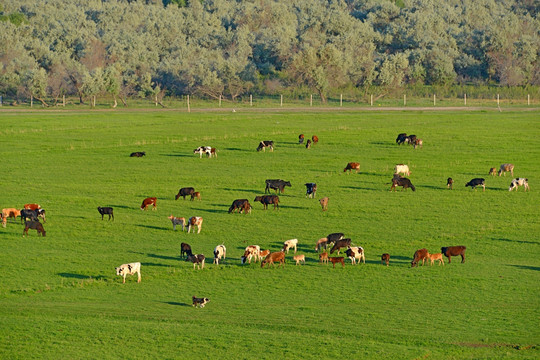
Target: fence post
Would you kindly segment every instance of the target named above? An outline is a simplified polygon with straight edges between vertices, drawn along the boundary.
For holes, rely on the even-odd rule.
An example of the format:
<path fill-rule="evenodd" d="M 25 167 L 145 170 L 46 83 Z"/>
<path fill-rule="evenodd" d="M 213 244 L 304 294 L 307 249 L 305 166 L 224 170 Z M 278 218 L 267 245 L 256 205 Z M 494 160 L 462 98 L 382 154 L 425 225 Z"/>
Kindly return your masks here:
<path fill-rule="evenodd" d="M 65 95 L 63 95 L 63 107 L 65 107 Z"/>
<path fill-rule="evenodd" d="M 373 106 L 373 94 L 371 94 L 370 99 L 370 105 Z"/>
<path fill-rule="evenodd" d="M 252 106 L 252 94 L 250 94 L 250 106 Z"/>
<path fill-rule="evenodd" d="M 30 106 L 33 107 L 33 95 L 31 95 L 31 97 Z"/>
<path fill-rule="evenodd" d="M 530 103 L 530 96 L 528 93 L 527 98 L 527 104 L 529 107 Z M 0 98 L 0 107 L 1 105 L 1 96 Z"/>
<path fill-rule="evenodd" d="M 342 102 L 343 98 L 342 94 L 340 94 L 340 107 L 342 107 Z"/>
<path fill-rule="evenodd" d="M 497 94 L 497 104 L 499 107 L 500 103 L 499 94 Z"/>
<path fill-rule="evenodd" d="M 312 106 L 313 100 L 313 96 L 311 93 L 310 98 L 310 106 Z"/>
<path fill-rule="evenodd" d="M 283 95 L 280 95 L 280 105 L 282 108 L 283 104 Z"/>
<path fill-rule="evenodd" d="M 436 106 L 436 96 L 434 93 L 433 98 L 433 105 Z"/>
<path fill-rule="evenodd" d="M 188 94 L 187 96 L 187 103 L 188 113 L 190 113 L 190 98 Z"/>
<path fill-rule="evenodd" d="M 222 99 L 221 93 L 219 96 L 219 107 L 221 107 Z"/>
<path fill-rule="evenodd" d="M 466 107 L 467 103 L 467 97 L 465 93 L 464 95 L 464 104 Z"/>
<path fill-rule="evenodd" d="M 2 97 L 0 94 L 0 108 L 2 105 Z"/>
<path fill-rule="evenodd" d="M 406 94 L 404 94 L 404 106 L 406 106 Z"/>

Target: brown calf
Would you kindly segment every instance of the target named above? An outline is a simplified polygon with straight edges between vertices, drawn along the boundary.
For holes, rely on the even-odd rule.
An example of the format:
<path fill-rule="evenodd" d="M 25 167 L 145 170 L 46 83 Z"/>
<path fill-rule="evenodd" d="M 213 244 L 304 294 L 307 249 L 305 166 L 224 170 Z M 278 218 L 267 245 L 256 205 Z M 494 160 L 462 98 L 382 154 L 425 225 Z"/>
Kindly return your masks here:
<path fill-rule="evenodd" d="M 329 258 L 329 257 L 327 252 L 322 252 L 324 253 L 319 254 L 319 260 L 321 263 L 325 263 L 328 264 Z"/>
<path fill-rule="evenodd" d="M 439 266 L 440 266 L 442 262 L 442 265 L 444 265 L 444 261 L 441 253 L 431 254 L 428 253 L 428 260 L 432 261 L 431 262 L 430 265 L 432 266 L 434 262 L 434 261 L 438 260 L 439 262 Z"/>
<path fill-rule="evenodd" d="M 493 168 L 490 168 L 488 175 L 496 176 L 497 175 L 497 171 L 496 168 L 492 167 Z"/>
<path fill-rule="evenodd" d="M 281 266 L 283 266 L 285 262 L 285 254 L 282 250 L 278 252 L 274 252 L 269 254 L 261 263 L 261 268 L 264 268 L 264 265 L 267 264 L 275 266 L 274 262 L 279 262 Z"/>
<path fill-rule="evenodd" d="M 328 202 L 329 198 L 327 197 L 325 197 L 319 200 L 322 208 L 322 211 L 327 211 Z"/>
<path fill-rule="evenodd" d="M 387 253 L 383 253 L 381 257 L 381 261 L 384 266 L 385 263 L 387 267 L 389 264 L 390 255 Z"/>
<path fill-rule="evenodd" d="M 300 262 L 303 262 L 305 265 L 305 255 L 296 255 L 292 257 L 296 261 L 296 265 L 299 265 Z"/>
<path fill-rule="evenodd" d="M 449 247 L 442 247 L 440 252 L 448 258 L 448 262 L 451 263 L 451 256 L 461 256 L 462 260 L 462 263 L 466 262 L 465 261 L 465 253 L 466 247 L 464 246 L 453 246 Z"/>
<path fill-rule="evenodd" d="M 349 162 L 345 168 L 344 167 L 344 172 L 349 171 L 349 174 L 352 170 L 356 170 L 357 174 L 360 169 L 360 164 L 356 162 Z"/>
<path fill-rule="evenodd" d="M 344 266 L 344 257 L 329 257 L 329 259 L 333 264 L 333 268 L 335 268 L 335 264 L 337 263 L 341 263 L 343 268 Z"/>
<path fill-rule="evenodd" d="M 192 201 L 196 198 L 197 200 L 201 200 L 201 196 L 200 192 L 195 192 L 191 194 L 191 201 Z"/>
<path fill-rule="evenodd" d="M 144 199 L 140 208 L 142 209 L 140 210 L 147 210 L 148 206 L 152 205 L 152 210 L 156 210 L 157 208 L 157 198 L 155 197 L 150 197 L 145 199 Z"/>
<path fill-rule="evenodd" d="M 312 138 L 313 144 L 314 144 L 318 143 L 319 139 L 316 135 L 313 135 Z"/>
<path fill-rule="evenodd" d="M 26 221 L 25 223 L 25 227 L 23 231 L 23 237 L 25 234 L 28 235 L 28 230 L 31 229 L 36 229 L 39 236 L 40 233 L 44 238 L 46 236 L 46 232 L 43 227 L 41 223 L 38 221 Z"/>
<path fill-rule="evenodd" d="M 411 263 L 411 267 L 413 267 L 417 266 L 421 259 L 422 263 L 423 266 L 428 255 L 428 250 L 424 248 L 421 249 L 417 250 L 414 254 L 414 258 Z"/>

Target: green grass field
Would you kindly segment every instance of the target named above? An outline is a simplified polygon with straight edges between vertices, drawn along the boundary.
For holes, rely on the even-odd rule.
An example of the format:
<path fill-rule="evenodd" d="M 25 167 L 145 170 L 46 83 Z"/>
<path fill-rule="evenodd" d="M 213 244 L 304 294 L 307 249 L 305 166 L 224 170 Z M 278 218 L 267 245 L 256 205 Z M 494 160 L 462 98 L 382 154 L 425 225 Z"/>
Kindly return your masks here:
<path fill-rule="evenodd" d="M 20 220 L 9 220 L 6 228 L 0 228 L 0 359 L 122 359 L 327 359 L 334 358 L 387 359 L 536 359 L 540 357 L 540 225 L 538 214 L 540 199 L 540 117 L 538 111 L 419 112 L 312 111 L 209 112 L 143 111 L 104 112 L 0 112 L 1 208 L 21 208 L 26 203 L 38 203 L 47 211 L 46 238 L 38 237 L 35 229 L 23 238 Z M 354 266 L 347 260 L 345 268 L 320 265 L 314 247 L 316 240 L 333 232 L 341 232 L 365 249 L 367 263 Z M 290 253 L 284 268 L 260 268 L 260 264 L 240 265 L 240 258 L 246 245 L 256 244 L 275 251 L 289 238 L 299 239 L 299 253 L 307 255 L 306 266 L 295 266 Z M 433 254 L 450 245 L 467 245 L 467 259 L 463 265 L 458 257 L 444 266 L 409 267 L 414 251 L 425 246 Z M 263 194 L 267 178 L 281 178 L 293 183 L 280 198 L 280 210 L 265 210 L 252 199 Z M 508 192 L 511 176 L 490 177 L 487 170 L 508 162 L 515 164 L 515 177 L 528 177 L 532 191 Z M 393 168 L 396 163 L 409 164 L 417 191 L 389 192 Z M 168 215 L 204 217 L 201 234 L 173 231 Z M 204 271 L 179 258 L 181 241 L 189 243 L 195 251 L 208 257 Z M 117 265 L 138 261 L 142 263 L 142 283 L 129 276 L 125 285 L 113 270 Z M 416 135 L 425 141 L 422 149 L 395 145 L 395 137 L 402 132 Z M 248 198 L 254 207 L 251 214 L 227 214 L 233 199 Z M 180 187 L 192 186 L 202 193 L 202 201 L 173 200 Z M 212 265 L 212 250 L 223 242 L 227 247 L 227 258 L 220 267 Z M 218 148 L 218 158 L 206 159 L 193 154 L 193 149 L 204 144 Z M 319 136 L 320 142 L 308 150 L 296 142 L 299 134 Z M 466 189 L 465 183 L 476 176 L 486 178 L 486 191 Z M 157 212 L 138 209 L 144 197 L 157 196 Z M 114 206 L 115 221 L 101 220 L 97 206 Z M 255 152 L 259 140 L 275 140 L 275 152 Z M 191 307 L 191 295 L 211 298 L 204 310 Z M 305 198 L 305 182 L 318 183 L 316 200 Z M 344 174 L 343 169 L 350 160 L 362 163 L 359 174 Z M 322 213 L 318 199 L 329 196 L 329 210 Z M 391 253 L 390 267 L 381 266 L 380 254 Z M 132 151 L 146 151 L 146 158 L 129 158 Z M 454 190 L 445 189 L 448 176 L 455 180 Z"/>

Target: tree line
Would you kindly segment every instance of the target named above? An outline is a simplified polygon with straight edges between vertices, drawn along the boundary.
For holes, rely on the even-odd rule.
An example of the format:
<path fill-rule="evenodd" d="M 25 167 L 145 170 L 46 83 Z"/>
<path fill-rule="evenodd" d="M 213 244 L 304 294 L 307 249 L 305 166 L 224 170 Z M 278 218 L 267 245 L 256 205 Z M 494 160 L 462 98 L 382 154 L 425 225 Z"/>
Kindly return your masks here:
<path fill-rule="evenodd" d="M 123 102 L 132 97 L 159 99 L 166 95 L 196 94 L 203 97 L 236 99 L 249 93 L 265 95 L 315 93 L 325 102 L 329 94 L 341 91 L 365 93 L 374 87 L 390 92 L 405 87 L 468 85 L 525 86 L 540 86 L 540 3 L 535 0 L 248 0 L 241 1 L 226 0 L 4 0 L 0 8 L 0 94 L 14 98 L 32 96 L 45 105 L 58 101 L 63 95 L 78 96 L 81 103 L 96 95 L 106 95 Z"/>

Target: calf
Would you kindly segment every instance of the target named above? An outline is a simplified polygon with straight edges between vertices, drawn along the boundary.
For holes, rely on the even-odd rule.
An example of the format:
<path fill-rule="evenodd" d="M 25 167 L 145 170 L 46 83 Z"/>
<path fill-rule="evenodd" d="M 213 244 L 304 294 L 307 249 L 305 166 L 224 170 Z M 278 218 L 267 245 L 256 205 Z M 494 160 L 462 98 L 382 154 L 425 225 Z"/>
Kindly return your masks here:
<path fill-rule="evenodd" d="M 360 164 L 356 162 L 349 162 L 344 169 L 344 172 L 349 171 L 350 174 L 353 171 L 351 170 L 356 170 L 356 172 L 357 174 L 360 169 Z"/>
<path fill-rule="evenodd" d="M 126 276 L 129 275 L 133 275 L 137 274 L 138 278 L 137 282 L 140 283 L 141 281 L 141 273 L 140 269 L 141 267 L 141 263 L 139 262 L 134 262 L 136 263 L 123 264 L 118 267 L 115 268 L 116 272 L 116 274 L 123 277 L 123 283 L 125 283 Z"/>
<path fill-rule="evenodd" d="M 306 145 L 306 149 L 310 149 L 312 142 L 312 141 L 308 139 Z"/>
<path fill-rule="evenodd" d="M 285 254 L 283 251 L 275 252 L 269 254 L 261 263 L 261 268 L 264 268 L 264 264 L 268 264 L 268 268 L 270 265 L 275 266 L 275 262 L 279 262 L 280 266 L 284 267 L 283 266 L 285 262 Z"/>
<path fill-rule="evenodd" d="M 389 264 L 390 255 L 387 253 L 385 253 L 381 255 L 381 261 L 384 266 L 385 263 L 387 267 Z"/>
<path fill-rule="evenodd" d="M 299 138 L 299 144 L 303 144 L 304 140 L 304 134 L 300 134 L 298 138 Z"/>
<path fill-rule="evenodd" d="M 517 192 L 518 186 L 523 186 L 525 191 L 529 190 L 530 192 L 528 181 L 528 179 L 524 178 L 516 178 L 514 179 L 513 179 L 509 188 L 509 191 L 516 189 L 516 193 Z"/>
<path fill-rule="evenodd" d="M 193 263 L 193 268 L 197 267 L 199 269 L 204 269 L 205 260 L 205 256 L 202 254 L 198 254 L 196 255 L 192 255 L 187 257 L 187 261 L 189 261 Z"/>
<path fill-rule="evenodd" d="M 314 183 L 305 183 L 306 189 L 306 197 L 310 198 L 314 198 L 317 190 L 317 185 Z"/>
<path fill-rule="evenodd" d="M 41 209 L 41 206 L 38 204 L 25 204 L 24 207 L 24 209 L 31 210 L 36 210 Z"/>
<path fill-rule="evenodd" d="M 477 186 L 482 186 L 483 188 L 484 193 L 485 191 L 485 179 L 481 178 L 475 178 L 471 180 L 465 185 L 465 187 L 470 186 L 471 186 L 475 191 Z"/>
<path fill-rule="evenodd" d="M 2 209 L 2 223 L 3 227 L 6 227 L 7 219 L 10 218 L 16 219 L 16 217 L 21 215 L 20 212 L 20 210 L 13 208 L 4 208 L 6 209 Z"/>
<path fill-rule="evenodd" d="M 497 175 L 497 169 L 493 167 L 491 168 L 490 169 L 488 175 L 495 176 Z"/>
<path fill-rule="evenodd" d="M 331 249 L 330 253 L 332 254 L 333 252 L 337 250 L 337 254 L 339 255 L 341 248 L 345 248 L 350 246 L 351 244 L 351 240 L 352 239 L 349 238 L 345 239 L 337 240 Z"/>
<path fill-rule="evenodd" d="M 422 147 L 423 143 L 422 139 L 415 139 L 413 143 L 413 148 L 416 149 L 418 147 Z"/>
<path fill-rule="evenodd" d="M 31 229 L 36 229 L 39 236 L 40 233 L 44 238 L 46 236 L 46 232 L 43 227 L 41 223 L 38 221 L 26 221 L 25 223 L 25 227 L 23 231 L 23 237 L 25 234 L 28 235 L 28 230 Z"/>
<path fill-rule="evenodd" d="M 499 168 L 498 175 L 500 176 L 503 174 L 507 174 L 505 173 L 510 171 L 511 172 L 511 176 L 513 176 L 514 165 L 509 163 L 505 164 L 500 165 L 500 170 Z"/>
<path fill-rule="evenodd" d="M 332 262 L 333 266 L 334 269 L 336 263 L 341 263 L 343 268 L 344 266 L 344 257 L 329 257 L 330 262 Z"/>
<path fill-rule="evenodd" d="M 201 217 L 192 216 L 188 221 L 188 228 L 187 232 L 190 233 L 192 226 L 193 228 L 193 232 L 195 232 L 195 225 L 198 229 L 197 234 L 199 234 L 202 228 L 203 218 Z"/>
<path fill-rule="evenodd" d="M 146 155 L 146 153 L 144 152 L 134 152 L 130 154 L 130 157 L 142 157 Z"/>
<path fill-rule="evenodd" d="M 315 247 L 315 249 L 318 253 L 323 247 L 326 251 L 328 243 L 328 239 L 326 237 L 318 240 Z"/>
<path fill-rule="evenodd" d="M 402 133 L 398 134 L 398 135 L 396 139 L 396 143 L 399 145 L 403 144 L 405 141 L 407 137 L 407 134 L 405 133 Z"/>
<path fill-rule="evenodd" d="M 185 201 L 185 197 L 191 195 L 193 198 L 193 193 L 194 195 L 195 191 L 193 187 L 183 187 L 185 188 L 180 188 L 178 193 L 175 197 L 175 200 L 179 200 L 177 199 L 182 196 Z"/>
<path fill-rule="evenodd" d="M 202 308 L 210 301 L 208 298 L 197 298 L 196 296 L 192 296 L 192 306 Z"/>
<path fill-rule="evenodd" d="M 294 246 L 294 251 L 295 255 L 297 251 L 297 246 L 298 240 L 296 239 L 291 239 L 284 242 L 284 247 L 283 245 L 282 251 L 287 253 L 288 254 L 289 249 L 293 248 Z"/>
<path fill-rule="evenodd" d="M 449 177 L 447 180 L 447 188 L 449 189 L 453 189 L 453 185 L 454 181 L 453 179 Z"/>
<path fill-rule="evenodd" d="M 231 206 L 228 211 L 228 213 L 234 213 L 237 209 L 239 213 L 244 209 L 246 202 L 249 206 L 249 201 L 246 199 L 238 199 L 234 200 Z"/>
<path fill-rule="evenodd" d="M 268 250 L 260 251 L 259 254 L 259 258 L 262 259 L 266 258 L 270 253 L 270 250 L 266 249 Z"/>
<path fill-rule="evenodd" d="M 448 258 L 448 262 L 451 263 L 451 256 L 461 256 L 462 259 L 462 263 L 466 262 L 465 261 L 465 255 L 466 247 L 464 246 L 452 246 L 448 247 L 442 247 L 440 252 Z"/>
<path fill-rule="evenodd" d="M 278 189 L 280 193 L 284 193 L 284 190 L 285 186 L 291 187 L 291 185 L 290 181 L 286 181 L 279 179 L 269 179 L 265 180 L 266 187 L 265 188 L 265 195 L 267 192 L 270 193 L 270 189 L 274 189 L 277 193 Z"/>
<path fill-rule="evenodd" d="M 142 209 L 140 210 L 147 210 L 148 206 L 152 205 L 152 210 L 157 210 L 157 198 L 155 197 L 151 197 L 144 199 L 140 208 Z"/>
<path fill-rule="evenodd" d="M 172 215 L 171 215 L 167 218 L 171 220 L 173 227 L 173 231 L 175 231 L 177 225 L 181 225 L 182 229 L 183 232 L 185 228 L 186 221 L 184 217 L 175 217 Z"/>
<path fill-rule="evenodd" d="M 303 262 L 305 266 L 305 255 L 301 254 L 303 255 L 297 255 L 293 256 L 294 261 L 295 259 L 296 265 L 299 265 L 301 261 L 302 262 Z"/>
<path fill-rule="evenodd" d="M 361 260 L 365 265 L 365 257 L 364 250 L 361 246 L 355 247 L 351 247 L 349 246 L 345 253 L 346 253 L 347 257 L 350 259 L 352 264 L 356 264 L 356 260 L 358 260 L 358 264 Z"/>
<path fill-rule="evenodd" d="M 435 263 L 433 262 L 439 260 L 439 266 L 440 266 L 442 262 L 442 265 L 444 265 L 444 261 L 441 253 L 431 254 L 428 253 L 427 258 L 431 262 L 430 265 L 431 266 Z"/>
<path fill-rule="evenodd" d="M 405 141 L 405 143 L 408 143 L 409 145 L 414 144 L 417 138 L 416 135 L 408 135 L 410 136 L 406 136 Z"/>
<path fill-rule="evenodd" d="M 324 263 L 328 264 L 329 258 L 328 253 L 326 252 L 322 252 L 324 253 L 319 254 L 319 259 L 320 263 Z"/>
<path fill-rule="evenodd" d="M 226 257 L 226 248 L 223 243 L 220 245 L 216 246 L 214 250 L 214 259 L 213 263 L 217 265 L 219 265 L 219 260 L 220 262 L 221 258 L 225 259 Z"/>
<path fill-rule="evenodd" d="M 273 152 L 274 141 L 261 141 L 258 146 L 257 149 L 257 151 L 259 151 L 263 150 L 263 153 L 267 147 L 268 148 Z"/>
<path fill-rule="evenodd" d="M 191 247 L 189 244 L 181 242 L 181 252 L 180 256 L 183 258 L 186 258 L 193 255 Z"/>
<path fill-rule="evenodd" d="M 313 134 L 312 139 L 313 144 L 314 144 L 318 143 L 319 139 L 315 134 L 314 136 Z"/>
<path fill-rule="evenodd" d="M 101 214 L 102 218 L 102 220 L 104 219 L 104 215 L 108 215 L 108 220 L 110 220 L 112 216 L 113 222 L 114 220 L 113 208 L 111 207 L 98 207 L 97 209 L 100 214 Z"/>
<path fill-rule="evenodd" d="M 394 176 L 392 179 L 392 185 L 390 191 L 395 191 L 397 186 L 401 186 L 402 187 L 402 191 L 408 189 L 406 188 L 411 188 L 413 192 L 415 191 L 415 187 L 414 186 L 408 178 Z"/>
<path fill-rule="evenodd" d="M 245 248 L 245 250 L 243 255 L 241 258 L 241 262 L 243 265 L 246 261 L 247 260 L 250 264 L 252 258 L 255 258 L 255 262 L 257 262 L 260 257 L 260 246 L 256 245 L 250 245 Z"/>
<path fill-rule="evenodd" d="M 196 198 L 197 200 L 201 200 L 201 196 L 200 192 L 195 192 L 191 194 L 191 201 L 192 201 Z"/>
<path fill-rule="evenodd" d="M 319 201 L 322 208 L 322 211 L 327 211 L 328 207 L 328 202 L 329 198 L 327 197 L 325 197 L 319 200 Z"/>
<path fill-rule="evenodd" d="M 410 176 L 410 171 L 408 165 L 402 164 L 396 164 L 394 168 L 394 173 L 397 174 L 403 174 L 407 176 Z"/>
<path fill-rule="evenodd" d="M 411 263 L 411 267 L 416 267 L 421 259 L 422 263 L 423 266 L 427 257 L 428 253 L 427 249 L 423 248 L 418 250 L 414 253 L 414 255 L 413 259 Z"/>
<path fill-rule="evenodd" d="M 274 210 L 279 207 L 279 197 L 276 195 L 264 195 L 262 196 L 256 196 L 254 200 L 255 201 L 259 201 L 262 205 L 263 203 L 263 207 L 266 211 L 268 205 L 273 204 L 274 208 Z"/>

